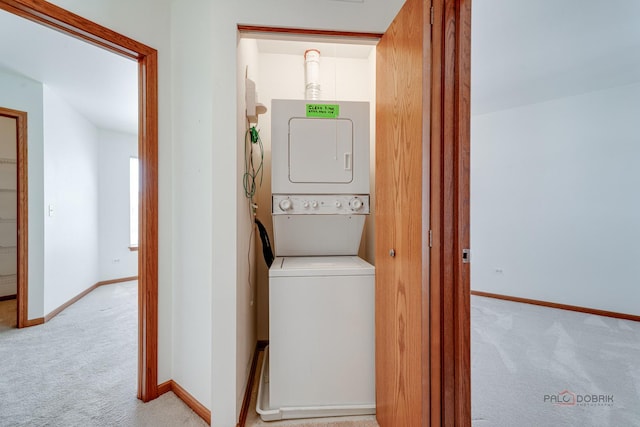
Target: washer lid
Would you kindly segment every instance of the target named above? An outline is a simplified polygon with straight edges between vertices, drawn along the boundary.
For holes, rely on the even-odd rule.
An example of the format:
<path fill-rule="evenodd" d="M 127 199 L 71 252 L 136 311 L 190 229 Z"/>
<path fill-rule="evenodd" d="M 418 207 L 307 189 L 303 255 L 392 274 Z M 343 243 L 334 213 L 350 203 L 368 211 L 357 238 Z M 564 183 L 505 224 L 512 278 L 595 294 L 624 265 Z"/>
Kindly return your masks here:
<path fill-rule="evenodd" d="M 312 276 L 340 276 L 371 275 L 375 275 L 375 267 L 356 256 L 316 256 L 314 257 L 277 257 L 274 261 L 269 271 L 269 277 L 289 277 Z"/>

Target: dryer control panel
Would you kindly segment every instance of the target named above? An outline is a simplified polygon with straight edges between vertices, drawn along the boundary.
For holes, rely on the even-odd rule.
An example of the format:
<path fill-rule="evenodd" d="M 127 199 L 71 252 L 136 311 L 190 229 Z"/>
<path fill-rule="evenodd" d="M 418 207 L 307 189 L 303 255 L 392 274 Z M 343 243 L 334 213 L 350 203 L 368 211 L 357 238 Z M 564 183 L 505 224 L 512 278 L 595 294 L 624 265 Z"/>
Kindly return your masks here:
<path fill-rule="evenodd" d="M 272 202 L 272 214 L 277 215 L 365 215 L 370 214 L 369 195 L 355 194 L 357 195 L 326 195 L 310 194 L 308 195 L 273 195 Z"/>

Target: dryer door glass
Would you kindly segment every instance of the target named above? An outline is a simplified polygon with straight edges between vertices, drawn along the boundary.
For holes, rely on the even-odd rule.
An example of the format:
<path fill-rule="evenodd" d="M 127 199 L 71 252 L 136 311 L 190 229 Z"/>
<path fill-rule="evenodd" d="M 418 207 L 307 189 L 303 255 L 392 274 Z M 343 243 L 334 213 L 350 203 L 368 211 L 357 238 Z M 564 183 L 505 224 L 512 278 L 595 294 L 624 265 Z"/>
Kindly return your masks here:
<path fill-rule="evenodd" d="M 353 122 L 349 119 L 292 118 L 289 122 L 289 180 L 293 183 L 350 183 L 353 179 Z"/>

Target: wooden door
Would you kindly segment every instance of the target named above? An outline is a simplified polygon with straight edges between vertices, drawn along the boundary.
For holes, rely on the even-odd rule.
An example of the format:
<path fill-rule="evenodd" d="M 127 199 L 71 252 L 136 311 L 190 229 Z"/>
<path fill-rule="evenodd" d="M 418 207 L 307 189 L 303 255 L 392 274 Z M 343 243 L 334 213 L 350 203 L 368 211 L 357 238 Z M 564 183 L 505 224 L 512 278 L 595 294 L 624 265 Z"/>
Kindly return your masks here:
<path fill-rule="evenodd" d="M 426 133 L 430 117 L 428 92 L 429 88 L 428 66 L 430 34 L 430 1 L 408 0 L 378 44 L 376 58 L 376 221 L 376 386 L 377 418 L 381 427 L 411 427 L 424 425 L 429 416 L 429 366 L 423 358 L 430 334 L 422 313 L 428 313 L 428 300 L 424 298 L 428 284 L 428 184 L 429 137 Z"/>
<path fill-rule="evenodd" d="M 381 427 L 470 426 L 469 264 L 463 261 L 463 250 L 469 246 L 469 160 L 470 0 L 407 0 L 377 46 L 376 95 L 376 202 L 376 400 L 378 421 Z"/>

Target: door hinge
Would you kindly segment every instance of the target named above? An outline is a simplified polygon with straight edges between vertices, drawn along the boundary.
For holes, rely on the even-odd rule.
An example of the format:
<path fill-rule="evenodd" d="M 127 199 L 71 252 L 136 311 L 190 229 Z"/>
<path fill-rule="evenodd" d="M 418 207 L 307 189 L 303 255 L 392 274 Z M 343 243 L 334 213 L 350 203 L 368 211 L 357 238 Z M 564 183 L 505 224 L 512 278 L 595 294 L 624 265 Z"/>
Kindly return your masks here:
<path fill-rule="evenodd" d="M 433 235 L 432 230 L 429 230 L 429 247 L 432 247 L 433 245 Z"/>
<path fill-rule="evenodd" d="M 430 22 L 432 26 L 434 23 L 434 8 L 435 7 L 431 6 L 430 11 Z"/>

